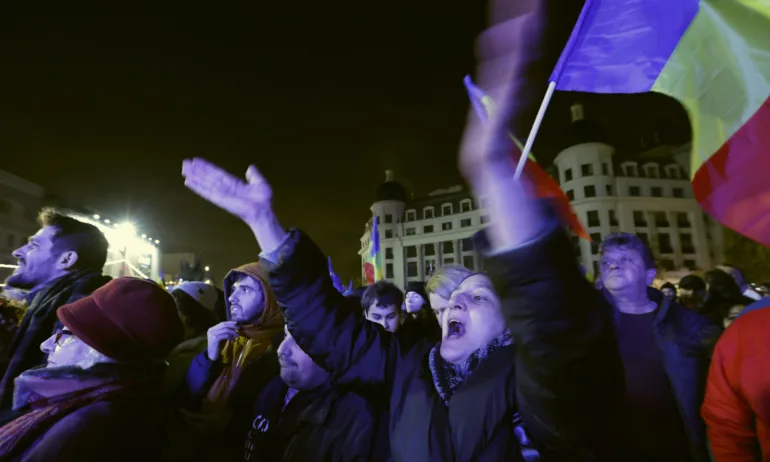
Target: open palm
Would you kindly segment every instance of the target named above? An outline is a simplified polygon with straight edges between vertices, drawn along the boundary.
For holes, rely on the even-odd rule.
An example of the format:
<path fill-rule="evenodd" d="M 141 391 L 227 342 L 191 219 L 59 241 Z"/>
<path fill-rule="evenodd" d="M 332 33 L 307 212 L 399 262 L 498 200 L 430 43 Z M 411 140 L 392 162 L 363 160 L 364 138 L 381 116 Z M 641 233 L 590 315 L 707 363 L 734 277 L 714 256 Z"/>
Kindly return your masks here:
<path fill-rule="evenodd" d="M 185 179 L 185 186 L 203 198 L 247 222 L 249 222 L 271 208 L 272 190 L 270 186 L 254 165 L 248 167 L 245 181 L 233 175 L 213 164 L 201 158 L 183 160 L 182 174 Z"/>

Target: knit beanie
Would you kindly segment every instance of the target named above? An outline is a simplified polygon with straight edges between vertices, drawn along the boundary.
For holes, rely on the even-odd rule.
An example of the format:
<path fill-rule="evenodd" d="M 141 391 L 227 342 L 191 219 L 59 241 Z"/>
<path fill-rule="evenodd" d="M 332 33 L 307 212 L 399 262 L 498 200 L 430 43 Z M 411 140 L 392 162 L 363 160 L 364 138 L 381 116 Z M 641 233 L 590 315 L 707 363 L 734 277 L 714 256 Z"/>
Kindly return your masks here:
<path fill-rule="evenodd" d="M 61 307 L 57 311 L 57 316 L 66 327 L 79 339 L 97 351 L 112 359 L 123 362 L 152 360 L 165 358 L 184 338 L 184 326 L 179 318 L 173 297 L 158 285 L 138 278 L 123 277 L 115 279 L 98 289 L 89 296 Z"/>
<path fill-rule="evenodd" d="M 179 290 L 184 292 L 205 308 L 213 312 L 216 310 L 219 297 L 218 291 L 213 285 L 201 282 L 185 282 L 175 287 L 172 292 Z"/>

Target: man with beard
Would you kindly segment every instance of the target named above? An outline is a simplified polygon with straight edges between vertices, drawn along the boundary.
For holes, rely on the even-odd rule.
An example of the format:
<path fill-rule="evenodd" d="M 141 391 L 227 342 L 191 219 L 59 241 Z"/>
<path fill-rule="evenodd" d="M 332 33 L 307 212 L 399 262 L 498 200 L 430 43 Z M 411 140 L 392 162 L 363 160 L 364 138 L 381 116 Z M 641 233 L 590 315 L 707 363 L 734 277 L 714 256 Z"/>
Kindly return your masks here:
<path fill-rule="evenodd" d="M 38 218 L 41 228 L 27 243 L 12 253 L 18 262 L 18 267 L 6 282 L 7 286 L 28 291 L 25 300 L 28 307 L 3 360 L 4 373 L 0 385 L 0 411 L 11 408 L 14 379 L 24 371 L 44 363 L 45 355 L 38 346 L 57 329 L 56 310 L 62 306 L 87 296 L 111 279 L 101 273 L 105 263 L 109 244 L 102 232 L 94 226 L 66 216 L 52 209 L 43 209 Z"/>
<path fill-rule="evenodd" d="M 227 320 L 210 328 L 207 333 L 208 344 L 206 349 L 195 357 L 187 372 L 183 394 L 187 401 L 187 410 L 182 412 L 191 429 L 204 437 L 199 439 L 201 443 L 200 451 L 211 451 L 211 457 L 217 459 L 222 458 L 222 448 L 233 448 L 242 442 L 244 434 L 238 432 L 245 428 L 251 416 L 249 411 L 262 388 L 278 374 L 275 350 L 283 332 L 284 320 L 269 284 L 262 264 L 257 261 L 232 270 L 225 278 L 224 284 L 227 313 Z M 198 452 L 193 443 L 188 449 Z"/>
<path fill-rule="evenodd" d="M 376 409 L 366 400 L 358 395 L 334 385 L 329 374 L 318 365 L 300 348 L 287 330 L 285 338 L 277 350 L 280 367 L 280 375 L 267 385 L 257 400 L 253 418 L 244 449 L 243 461 L 275 461 L 296 462 L 312 460 L 346 461 L 387 460 L 388 453 L 373 451 L 378 422 Z"/>

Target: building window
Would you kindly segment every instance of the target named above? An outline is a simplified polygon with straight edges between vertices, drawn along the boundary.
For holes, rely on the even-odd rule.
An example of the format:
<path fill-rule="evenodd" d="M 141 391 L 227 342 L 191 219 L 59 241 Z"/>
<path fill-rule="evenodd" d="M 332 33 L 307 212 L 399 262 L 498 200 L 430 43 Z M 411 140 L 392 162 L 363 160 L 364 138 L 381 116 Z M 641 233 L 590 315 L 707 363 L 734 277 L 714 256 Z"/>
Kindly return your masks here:
<path fill-rule="evenodd" d="M 406 221 L 416 221 L 416 211 L 412 210 L 408 210 L 406 213 Z"/>
<path fill-rule="evenodd" d="M 677 226 L 680 228 L 690 228 L 691 226 L 688 215 L 687 213 L 679 212 L 681 213 L 677 213 Z"/>
<path fill-rule="evenodd" d="M 593 242 L 592 243 L 592 254 L 594 255 L 598 254 L 599 246 L 600 242 L 601 244 L 602 237 L 600 233 L 592 233 L 591 232 L 590 237 Z"/>
<path fill-rule="evenodd" d="M 472 208 L 472 204 L 470 200 L 464 199 L 466 200 L 461 201 L 460 205 L 460 209 L 461 213 L 471 212 Z"/>
<path fill-rule="evenodd" d="M 385 277 L 388 279 L 393 279 L 394 277 L 393 264 L 391 263 L 387 263 L 386 266 L 386 273 Z"/>
<path fill-rule="evenodd" d="M 424 218 L 426 219 L 430 219 L 434 218 L 434 211 L 433 207 L 426 207 L 424 210 Z"/>
<path fill-rule="evenodd" d="M 584 186 L 583 191 L 584 189 L 584 197 L 587 198 L 596 197 L 596 190 L 594 185 L 586 185 L 588 186 Z"/>
<path fill-rule="evenodd" d="M 427 259 L 429 260 L 425 260 L 425 275 L 427 276 L 431 276 L 436 269 L 436 267 L 435 260 L 431 259 Z"/>
<path fill-rule="evenodd" d="M 614 194 L 613 190 L 613 186 L 611 185 L 606 185 L 606 193 L 608 196 L 612 196 Z"/>
<path fill-rule="evenodd" d="M 461 240 L 461 248 L 463 252 L 472 252 L 474 249 L 473 241 L 472 238 L 466 238 Z"/>
<path fill-rule="evenodd" d="M 682 253 L 687 254 L 694 254 L 695 251 L 692 239 L 692 235 L 688 233 L 681 233 L 680 236 L 680 241 Z"/>
<path fill-rule="evenodd" d="M 393 258 L 393 249 L 388 247 L 389 248 L 385 248 L 385 258 L 389 260 L 392 260 Z"/>
<path fill-rule="evenodd" d="M 680 179 L 680 172 L 678 166 L 674 165 L 670 165 L 666 167 L 666 173 L 669 179 Z"/>
<path fill-rule="evenodd" d="M 593 174 L 593 165 L 591 164 L 582 164 L 581 167 L 581 174 L 583 177 L 588 176 L 592 176 Z"/>
<path fill-rule="evenodd" d="M 675 270 L 675 265 L 673 260 L 669 259 L 659 259 L 658 262 L 658 266 L 662 269 L 666 271 L 671 271 Z"/>
<path fill-rule="evenodd" d="M 463 257 L 462 263 L 464 267 L 470 270 L 475 271 L 475 261 L 474 256 L 470 255 Z"/>
<path fill-rule="evenodd" d="M 406 236 L 411 236 L 416 235 L 416 230 L 414 227 L 410 227 L 405 229 Z"/>
<path fill-rule="evenodd" d="M 410 278 L 414 278 L 418 277 L 418 263 L 416 262 L 407 262 L 407 277 Z"/>
<path fill-rule="evenodd" d="M 434 226 L 432 225 L 427 225 L 423 227 L 423 233 L 426 234 L 433 233 L 434 229 Z"/>
<path fill-rule="evenodd" d="M 609 175 L 609 164 L 607 163 L 602 163 L 602 175 Z"/>
<path fill-rule="evenodd" d="M 633 214 L 634 222 L 634 226 L 637 227 L 645 227 L 647 226 L 647 222 L 643 211 L 634 211 Z"/>
<path fill-rule="evenodd" d="M 684 190 L 681 188 L 673 188 L 672 192 L 674 198 L 683 198 L 684 196 Z"/>
<path fill-rule="evenodd" d="M 574 194 L 573 190 L 568 190 L 565 192 L 568 199 L 568 200 L 573 201 L 574 199 Z"/>
<path fill-rule="evenodd" d="M 645 173 L 647 177 L 648 178 L 655 179 L 659 178 L 658 166 L 656 165 L 648 165 L 646 166 L 645 167 Z"/>
<path fill-rule="evenodd" d="M 405 249 L 405 253 L 407 258 L 416 258 L 417 256 L 417 250 L 416 246 L 406 246 Z"/>
<path fill-rule="evenodd" d="M 683 263 L 686 268 L 692 271 L 697 270 L 697 265 L 695 260 L 689 259 L 685 259 Z"/>
<path fill-rule="evenodd" d="M 443 264 L 446 265 L 451 265 L 455 263 L 455 261 L 453 257 L 443 258 Z"/>
<path fill-rule="evenodd" d="M 622 167 L 626 176 L 631 177 L 637 177 L 638 175 L 637 170 L 637 166 L 632 164 L 627 164 Z"/>
<path fill-rule="evenodd" d="M 611 226 L 617 226 L 619 225 L 616 214 L 614 210 L 610 210 L 609 213 L 609 221 Z"/>
<path fill-rule="evenodd" d="M 442 230 L 444 231 L 448 231 L 452 229 L 452 222 L 445 222 L 443 223 L 442 224 Z"/>
<path fill-rule="evenodd" d="M 480 218 L 480 224 L 484 224 L 488 222 L 489 221 L 488 216 L 482 215 Z"/>
<path fill-rule="evenodd" d="M 452 205 L 450 204 L 445 204 L 443 205 L 442 206 L 442 216 L 448 216 L 452 215 Z"/>
<path fill-rule="evenodd" d="M 431 243 L 430 244 L 426 244 L 424 245 L 424 249 L 423 251 L 425 256 L 433 256 L 436 254 L 435 249 L 435 244 Z"/>
<path fill-rule="evenodd" d="M 651 196 L 654 197 L 662 197 L 662 188 L 660 187 L 652 187 L 651 190 Z"/>
<path fill-rule="evenodd" d="M 384 222 L 387 223 L 392 223 L 393 221 L 393 215 L 391 214 L 385 214 L 385 217 Z"/>
<path fill-rule="evenodd" d="M 629 189 L 629 196 L 636 197 L 637 197 L 641 196 L 640 187 L 636 186 L 630 186 Z"/>
<path fill-rule="evenodd" d="M 587 212 L 587 216 L 588 226 L 591 227 L 596 227 L 600 226 L 600 220 L 598 211 L 593 210 Z"/>
<path fill-rule="evenodd" d="M 567 168 L 566 170 L 565 168 L 564 174 L 565 182 L 571 181 L 573 179 L 572 170 L 571 168 Z"/>
<path fill-rule="evenodd" d="M 393 238 L 393 231 L 391 230 L 385 230 L 385 237 L 386 239 L 390 239 Z"/>
<path fill-rule="evenodd" d="M 649 238 L 647 233 L 636 233 L 637 237 L 644 243 L 647 248 L 650 248 Z"/>
<path fill-rule="evenodd" d="M 454 252 L 454 242 L 452 241 L 445 241 L 443 242 L 442 243 L 442 254 L 444 255 L 449 254 L 453 254 Z"/>
<path fill-rule="evenodd" d="M 465 228 L 473 226 L 472 225 L 472 221 L 469 217 L 468 219 L 462 219 L 461 222 L 460 220 L 461 228 Z"/>
<path fill-rule="evenodd" d="M 667 216 L 665 212 L 655 212 L 655 224 L 657 227 L 666 228 L 670 226 Z"/>
<path fill-rule="evenodd" d="M 668 254 L 674 252 L 673 247 L 671 241 L 671 236 L 667 233 L 658 233 L 658 239 L 659 249 L 660 253 Z"/>

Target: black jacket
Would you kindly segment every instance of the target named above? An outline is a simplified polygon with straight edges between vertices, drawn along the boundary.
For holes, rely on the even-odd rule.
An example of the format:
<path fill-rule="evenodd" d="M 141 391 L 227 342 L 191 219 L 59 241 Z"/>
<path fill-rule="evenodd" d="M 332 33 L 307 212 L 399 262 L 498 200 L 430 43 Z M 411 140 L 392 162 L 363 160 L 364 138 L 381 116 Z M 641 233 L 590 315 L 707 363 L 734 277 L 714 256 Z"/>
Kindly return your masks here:
<path fill-rule="evenodd" d="M 264 388 L 256 403 L 251 424 L 243 451 L 243 462 L 316 462 L 379 461 L 387 459 L 387 454 L 372 454 L 377 428 L 377 414 L 375 408 L 361 396 L 329 386 L 309 392 L 299 391 L 284 408 L 284 401 L 288 388 L 278 376 Z"/>
<path fill-rule="evenodd" d="M 556 230 L 527 245 L 492 258 L 488 264 L 516 345 L 499 349 L 486 358 L 454 394 L 447 407 L 434 388 L 427 358 L 432 344 L 424 340 L 410 349 L 401 349 L 397 338 L 351 312 L 329 278 L 326 257 L 304 233 L 294 230 L 276 252 L 262 259 L 276 262 L 269 265 L 271 286 L 285 312 L 288 328 L 301 348 L 334 376 L 338 383 L 389 396 L 391 450 L 394 461 L 495 461 L 519 459 L 521 451 L 513 430 L 513 413 L 520 412 L 525 428 L 546 460 L 582 460 L 602 436 L 601 428 L 623 381 L 610 316 L 601 297 L 580 274 L 567 236 Z"/>

